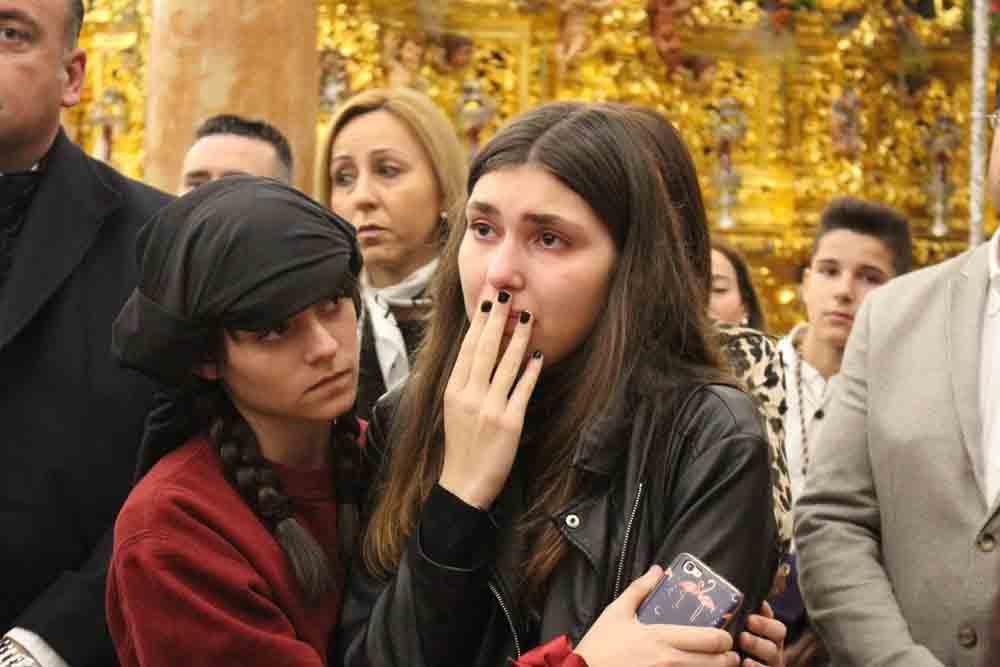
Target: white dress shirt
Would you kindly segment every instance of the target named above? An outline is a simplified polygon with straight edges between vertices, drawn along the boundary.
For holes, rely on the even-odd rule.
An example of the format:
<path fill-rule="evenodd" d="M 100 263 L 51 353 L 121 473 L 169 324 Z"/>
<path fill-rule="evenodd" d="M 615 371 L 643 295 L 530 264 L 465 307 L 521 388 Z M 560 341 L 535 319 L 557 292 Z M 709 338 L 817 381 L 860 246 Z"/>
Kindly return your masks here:
<path fill-rule="evenodd" d="M 15 627 L 5 634 L 17 642 L 28 651 L 41 667 L 69 667 L 68 663 L 43 639 L 35 633 L 19 627 Z"/>
<path fill-rule="evenodd" d="M 980 392 L 979 404 L 982 426 L 982 448 L 984 460 L 986 503 L 990 507 L 1000 490 L 1000 402 L 1000 352 L 997 348 L 1000 343 L 1000 240 L 1000 230 L 990 239 L 989 266 L 989 284 L 983 323 L 981 343 L 979 388 Z"/>
<path fill-rule="evenodd" d="M 784 444 L 787 458 L 793 502 L 802 492 L 805 481 L 805 450 L 816 442 L 823 419 L 816 416 L 826 409 L 828 381 L 821 373 L 803 359 L 798 366 L 799 357 L 792 340 L 802 336 L 806 325 L 800 324 L 779 341 L 778 349 L 782 360 L 786 385 L 786 412 L 783 419 L 784 433 Z M 799 377 L 796 369 L 801 367 L 802 397 L 804 408 L 799 402 Z M 802 439 L 803 422 L 805 426 L 806 448 Z"/>

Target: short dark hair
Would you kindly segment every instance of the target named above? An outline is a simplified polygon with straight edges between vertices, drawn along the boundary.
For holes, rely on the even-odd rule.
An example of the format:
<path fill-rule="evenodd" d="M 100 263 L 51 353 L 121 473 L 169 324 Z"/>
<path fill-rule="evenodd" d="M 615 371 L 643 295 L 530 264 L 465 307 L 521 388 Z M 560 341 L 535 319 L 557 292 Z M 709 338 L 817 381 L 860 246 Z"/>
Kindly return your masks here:
<path fill-rule="evenodd" d="M 842 197 L 834 200 L 824 209 L 813 244 L 810 261 L 815 254 L 821 239 L 830 232 L 844 230 L 876 238 L 888 248 L 893 257 L 893 265 L 897 276 L 909 272 L 913 261 L 911 235 L 908 220 L 897 210 L 881 204 L 850 197 Z"/>
<path fill-rule="evenodd" d="M 232 114 L 220 114 L 209 118 L 202 122 L 195 131 L 195 140 L 214 135 L 233 135 L 260 140 L 270 144 L 275 150 L 278 158 L 284 167 L 290 181 L 293 171 L 293 159 L 291 147 L 285 136 L 274 126 L 264 121 L 248 119 Z"/>
<path fill-rule="evenodd" d="M 75 47 L 81 31 L 85 15 L 85 6 L 83 0 L 68 0 L 66 27 L 66 37 L 69 48 Z"/>
<path fill-rule="evenodd" d="M 747 326 L 766 333 L 767 329 L 766 317 L 759 298 L 753 285 L 749 266 L 742 254 L 735 248 L 726 243 L 719 240 L 713 240 L 711 244 L 712 249 L 722 254 L 729 262 L 733 268 L 737 279 L 737 286 L 741 300 L 747 314 Z"/>

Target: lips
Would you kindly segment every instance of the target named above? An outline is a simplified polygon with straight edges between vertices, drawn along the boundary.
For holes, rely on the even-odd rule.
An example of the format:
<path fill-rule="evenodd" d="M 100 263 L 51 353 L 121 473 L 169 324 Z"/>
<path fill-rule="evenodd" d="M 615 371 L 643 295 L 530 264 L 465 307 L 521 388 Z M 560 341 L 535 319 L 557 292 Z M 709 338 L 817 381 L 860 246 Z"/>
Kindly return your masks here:
<path fill-rule="evenodd" d="M 350 376 L 352 369 L 349 368 L 339 372 L 326 376 L 308 388 L 307 392 L 311 392 L 315 390 L 324 388 L 330 385 L 338 382 Z"/>
<path fill-rule="evenodd" d="M 505 334 L 512 334 L 520 323 L 520 317 L 523 310 L 510 310 L 505 327 Z"/>
<path fill-rule="evenodd" d="M 838 321 L 849 323 L 853 322 L 854 318 L 853 314 L 843 312 L 839 311 L 831 311 L 826 314 L 828 318 Z"/>

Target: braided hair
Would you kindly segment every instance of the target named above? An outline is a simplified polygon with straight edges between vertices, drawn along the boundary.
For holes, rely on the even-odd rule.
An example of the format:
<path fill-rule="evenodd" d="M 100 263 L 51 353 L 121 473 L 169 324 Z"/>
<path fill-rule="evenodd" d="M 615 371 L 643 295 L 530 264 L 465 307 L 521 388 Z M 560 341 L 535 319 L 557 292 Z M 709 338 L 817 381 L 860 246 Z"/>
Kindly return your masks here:
<path fill-rule="evenodd" d="M 139 281 L 112 327 L 112 349 L 119 362 L 159 380 L 167 389 L 147 419 L 138 474 L 148 471 L 157 460 L 197 434 L 207 434 L 219 455 L 225 476 L 280 544 L 307 599 L 315 600 L 342 579 L 333 568 L 345 565 L 358 529 L 357 510 L 363 479 L 359 424 L 352 409 L 335 420 L 329 438 L 331 468 L 338 507 L 338 557 L 334 563 L 295 516 L 295 506 L 282 488 L 276 470 L 265 460 L 253 430 L 234 404 L 223 381 L 199 377 L 195 370 L 201 363 L 224 362 L 224 332 L 267 328 L 324 299 L 350 297 L 357 310 L 360 300 L 357 281 L 363 263 L 352 225 L 293 188 L 270 179 L 235 176 L 204 185 L 163 208 L 141 231 L 136 245 L 141 265 Z"/>
<path fill-rule="evenodd" d="M 314 602 L 322 595 L 334 589 L 335 582 L 341 581 L 359 530 L 357 509 L 359 499 L 354 491 L 361 476 L 360 426 L 353 409 L 339 417 L 334 423 L 330 440 L 330 460 L 333 464 L 331 471 L 338 501 L 338 559 L 331 563 L 322 547 L 295 516 L 294 502 L 284 492 L 279 478 L 272 465 L 261 455 L 258 442 L 253 430 L 221 387 L 206 396 L 199 406 L 200 417 L 197 421 L 208 424 L 208 435 L 220 459 L 226 478 L 272 534 L 286 555 L 295 577 L 307 599 Z"/>

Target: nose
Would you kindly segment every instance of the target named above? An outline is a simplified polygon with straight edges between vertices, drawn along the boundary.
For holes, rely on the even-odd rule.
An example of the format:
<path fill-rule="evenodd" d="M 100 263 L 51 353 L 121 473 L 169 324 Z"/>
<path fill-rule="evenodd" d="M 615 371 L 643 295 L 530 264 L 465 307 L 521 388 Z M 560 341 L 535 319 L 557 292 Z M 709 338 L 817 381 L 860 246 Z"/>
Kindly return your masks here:
<path fill-rule="evenodd" d="M 307 334 L 306 338 L 305 361 L 309 364 L 314 364 L 331 361 L 335 357 L 339 347 L 339 342 L 324 322 L 310 309 L 305 325 Z"/>
<path fill-rule="evenodd" d="M 850 271 L 843 271 L 838 278 L 836 285 L 835 295 L 838 300 L 846 303 L 853 302 L 857 297 L 857 281 Z"/>
<path fill-rule="evenodd" d="M 522 251 L 510 234 L 503 241 L 495 246 L 493 251 L 487 258 L 488 263 L 486 277 L 486 282 L 497 291 L 501 290 L 512 291 L 524 288 L 524 263 L 525 259 L 522 255 Z"/>

